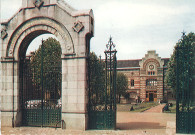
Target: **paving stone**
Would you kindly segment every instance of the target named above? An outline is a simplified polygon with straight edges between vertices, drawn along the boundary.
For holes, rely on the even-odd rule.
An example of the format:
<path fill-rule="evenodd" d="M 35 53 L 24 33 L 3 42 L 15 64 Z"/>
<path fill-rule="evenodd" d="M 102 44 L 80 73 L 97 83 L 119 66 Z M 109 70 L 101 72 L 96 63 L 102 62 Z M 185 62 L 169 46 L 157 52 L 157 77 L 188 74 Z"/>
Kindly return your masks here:
<path fill-rule="evenodd" d="M 175 114 L 163 113 L 144 113 L 146 112 L 141 113 L 121 112 L 117 112 L 117 130 L 88 130 L 84 131 L 80 130 L 64 130 L 60 128 L 59 128 L 55 130 L 55 128 L 50 128 L 30 127 L 18 127 L 14 128 L 8 127 L 3 127 L 1 128 L 2 132 L 1 133 L 5 135 L 13 134 L 18 135 L 37 135 L 87 135 L 174 135 L 175 133 L 175 129 L 176 128 L 172 127 L 174 121 L 176 120 L 176 116 Z M 171 126 L 171 128 L 166 126 L 169 125 Z M 14 131 L 12 132 L 10 134 L 10 131 Z M 172 123 L 172 124 L 168 124 L 168 123 Z"/>

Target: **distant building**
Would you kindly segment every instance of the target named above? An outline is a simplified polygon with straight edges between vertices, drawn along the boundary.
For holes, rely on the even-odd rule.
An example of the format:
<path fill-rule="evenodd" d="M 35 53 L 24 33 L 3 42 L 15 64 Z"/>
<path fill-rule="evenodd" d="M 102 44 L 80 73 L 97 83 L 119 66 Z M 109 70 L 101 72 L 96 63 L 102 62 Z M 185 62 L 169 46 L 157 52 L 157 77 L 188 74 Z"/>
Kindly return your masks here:
<path fill-rule="evenodd" d="M 169 58 L 163 58 L 159 57 L 155 50 L 150 50 L 142 59 L 130 60 L 118 60 L 117 63 L 117 71 L 120 72 L 124 73 L 128 78 L 128 87 L 127 91 L 129 96 L 129 100 L 121 100 L 126 103 L 130 102 L 153 101 L 161 102 L 160 101 L 169 99 L 174 99 L 173 95 L 171 91 L 164 81 L 167 68 L 167 63 L 168 65 Z"/>

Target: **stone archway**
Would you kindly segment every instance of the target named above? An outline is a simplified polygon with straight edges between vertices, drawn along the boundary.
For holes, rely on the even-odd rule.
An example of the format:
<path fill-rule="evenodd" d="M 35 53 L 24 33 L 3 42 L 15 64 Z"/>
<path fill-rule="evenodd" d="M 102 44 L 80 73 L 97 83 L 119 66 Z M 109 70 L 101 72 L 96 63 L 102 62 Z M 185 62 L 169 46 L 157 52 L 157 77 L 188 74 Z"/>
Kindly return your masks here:
<path fill-rule="evenodd" d="M 61 60 L 62 58 L 62 112 L 61 116 L 65 123 L 67 129 L 80 129 L 84 130 L 87 129 L 87 108 L 86 106 L 87 102 L 86 98 L 87 82 L 86 74 L 87 74 L 86 62 L 89 51 L 89 42 L 94 32 L 93 19 L 94 21 L 92 10 L 78 11 L 74 9 L 62 0 L 49 0 L 51 1 L 43 0 L 38 1 L 32 0 L 23 0 L 22 8 L 10 19 L 6 22 L 1 22 L 1 67 L 1 88 L 2 92 L 1 107 L 1 118 L 2 126 L 20 126 L 22 115 L 19 103 L 20 91 L 19 87 L 20 83 L 19 76 L 20 69 L 19 68 L 19 61 L 21 57 L 24 57 L 29 44 L 33 39 L 42 34 L 49 33 L 54 34 L 58 39 L 61 45 L 62 51 Z"/>
<path fill-rule="evenodd" d="M 37 18 L 32 18 L 24 22 L 15 30 L 10 38 L 10 39 L 7 46 L 6 56 L 9 57 L 13 56 L 17 59 L 19 55 L 18 54 L 20 49 L 19 48 L 21 47 L 25 48 L 29 46 L 27 44 L 30 42 L 36 37 L 42 34 L 49 33 L 54 35 L 58 38 L 61 45 L 62 51 L 63 51 L 62 54 L 72 54 L 75 52 L 74 49 L 73 40 L 67 29 L 66 29 L 64 25 L 58 23 L 58 22 L 53 19 L 45 17 L 35 17 Z M 29 39 L 24 39 L 27 38 Z"/>

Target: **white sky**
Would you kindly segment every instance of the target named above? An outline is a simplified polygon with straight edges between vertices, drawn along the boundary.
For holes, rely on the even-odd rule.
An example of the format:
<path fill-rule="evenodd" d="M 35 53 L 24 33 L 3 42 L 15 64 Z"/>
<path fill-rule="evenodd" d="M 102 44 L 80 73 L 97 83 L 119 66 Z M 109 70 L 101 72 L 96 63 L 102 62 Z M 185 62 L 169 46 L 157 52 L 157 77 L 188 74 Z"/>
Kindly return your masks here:
<path fill-rule="evenodd" d="M 138 59 L 142 58 L 146 54 L 148 50 L 156 50 L 160 57 L 170 57 L 173 51 L 173 47 L 180 38 L 183 30 L 188 33 L 191 32 L 195 32 L 195 0 L 64 0 L 76 9 L 93 9 L 94 14 L 95 18 L 95 34 L 91 41 L 91 51 L 95 51 L 97 55 L 102 55 L 104 58 L 104 51 L 110 35 L 113 37 L 113 41 L 116 45 L 118 59 Z M 1 0 L 1 19 L 8 19 L 14 14 L 15 14 L 20 7 L 23 0 Z M 41 44 L 34 40 L 34 44 Z"/>

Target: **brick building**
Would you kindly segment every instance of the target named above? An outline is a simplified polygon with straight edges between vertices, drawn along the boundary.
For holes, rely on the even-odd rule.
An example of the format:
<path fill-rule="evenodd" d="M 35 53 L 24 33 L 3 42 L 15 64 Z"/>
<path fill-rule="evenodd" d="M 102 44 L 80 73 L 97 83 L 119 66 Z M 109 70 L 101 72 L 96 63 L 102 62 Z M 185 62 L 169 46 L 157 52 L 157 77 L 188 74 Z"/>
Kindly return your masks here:
<path fill-rule="evenodd" d="M 163 58 L 159 57 L 155 50 L 150 50 L 142 59 L 130 60 L 118 60 L 117 63 L 117 71 L 120 72 L 124 73 L 128 78 L 128 89 L 127 91 L 130 99 L 121 101 L 129 103 L 127 102 L 143 101 L 156 101 L 158 102 L 164 99 L 173 99 L 173 95 L 170 90 L 164 82 L 165 74 L 167 69 L 167 65 L 169 60 L 169 58 Z"/>

